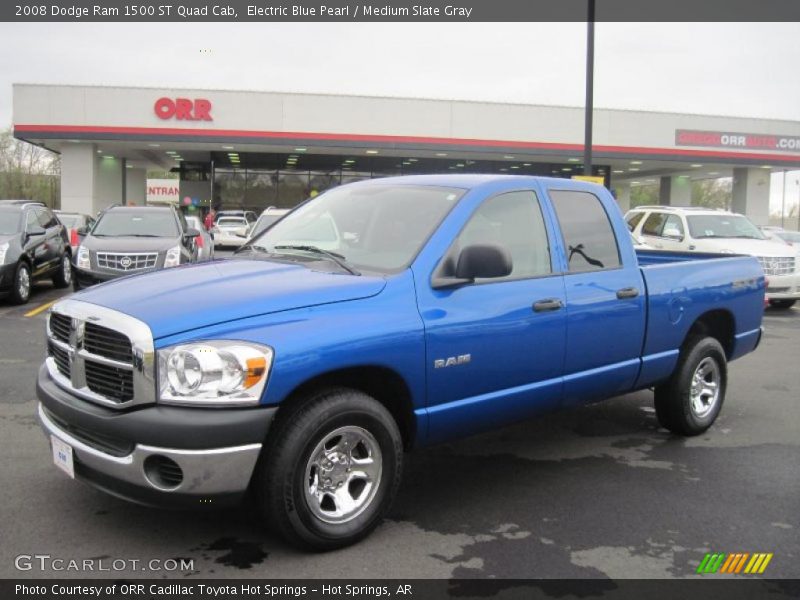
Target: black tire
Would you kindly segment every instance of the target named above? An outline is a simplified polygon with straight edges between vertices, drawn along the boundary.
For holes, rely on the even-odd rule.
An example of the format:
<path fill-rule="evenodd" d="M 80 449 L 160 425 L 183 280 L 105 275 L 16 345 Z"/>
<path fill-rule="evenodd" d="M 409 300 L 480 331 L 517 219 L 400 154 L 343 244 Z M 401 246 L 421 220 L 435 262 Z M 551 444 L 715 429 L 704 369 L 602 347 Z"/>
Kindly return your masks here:
<path fill-rule="evenodd" d="M 727 384 L 727 363 L 724 350 L 716 339 L 709 337 L 692 337 L 683 347 L 676 369 L 668 382 L 655 388 L 655 407 L 658 420 L 661 425 L 675 434 L 687 436 L 699 435 L 705 431 L 713 424 L 720 412 L 724 401 Z M 697 393 L 693 395 L 693 383 L 696 374 L 700 373 L 700 366 L 709 367 L 709 374 L 698 380 L 696 388 Z M 710 394 L 700 393 L 701 389 L 708 390 L 711 382 L 716 382 L 717 396 L 709 398 Z"/>
<path fill-rule="evenodd" d="M 30 298 L 32 286 L 31 270 L 29 266 L 24 260 L 20 260 L 15 271 L 15 273 L 12 290 L 10 296 L 11 302 L 15 304 L 24 304 L 28 302 Z M 24 281 L 27 281 L 27 285 L 25 285 Z"/>
<path fill-rule="evenodd" d="M 402 439 L 396 423 L 387 409 L 373 398 L 359 391 L 345 388 L 336 388 L 317 391 L 283 413 L 279 412 L 269 432 L 254 482 L 258 508 L 267 523 L 293 545 L 303 549 L 322 551 L 348 546 L 368 535 L 380 522 L 392 503 L 401 480 L 403 453 Z M 342 478 L 355 477 L 341 471 L 348 465 L 357 470 L 352 460 L 364 456 L 363 451 L 374 444 L 379 449 L 380 459 L 373 462 L 380 467 L 374 484 L 361 488 L 364 506 L 344 522 L 326 522 L 323 518 L 335 503 L 333 495 L 341 492 L 324 487 L 323 482 L 336 487 L 337 477 L 341 488 Z M 320 469 L 334 464 L 325 459 L 318 463 L 311 460 L 326 440 L 341 440 L 324 456 L 333 457 L 335 448 L 342 448 L 343 438 L 336 438 L 335 433 L 345 429 L 367 432 L 371 439 L 366 447 L 352 448 L 346 459 L 335 463 L 329 479 Z M 323 495 L 323 501 L 315 503 L 311 489 Z M 355 483 L 345 483 L 345 490 L 355 489 Z"/>
<path fill-rule="evenodd" d="M 774 300 L 769 300 L 769 305 L 773 308 L 783 310 L 790 309 L 797 301 L 793 299 L 776 299 Z"/>
<path fill-rule="evenodd" d="M 56 288 L 65 288 L 71 285 L 73 277 L 73 272 L 70 254 L 65 252 L 61 259 L 57 271 L 53 274 L 52 279 L 53 283 Z"/>

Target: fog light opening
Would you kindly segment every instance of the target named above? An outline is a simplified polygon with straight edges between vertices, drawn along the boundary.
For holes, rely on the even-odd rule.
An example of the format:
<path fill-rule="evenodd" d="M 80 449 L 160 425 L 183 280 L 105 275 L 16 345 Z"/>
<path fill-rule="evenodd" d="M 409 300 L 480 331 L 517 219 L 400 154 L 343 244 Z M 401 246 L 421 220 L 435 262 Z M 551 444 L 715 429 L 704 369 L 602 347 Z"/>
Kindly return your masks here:
<path fill-rule="evenodd" d="M 162 490 L 175 490 L 180 486 L 183 480 L 183 472 L 181 468 L 174 460 L 162 455 L 150 455 L 144 461 L 143 468 L 145 476 L 149 483 L 155 487 Z"/>

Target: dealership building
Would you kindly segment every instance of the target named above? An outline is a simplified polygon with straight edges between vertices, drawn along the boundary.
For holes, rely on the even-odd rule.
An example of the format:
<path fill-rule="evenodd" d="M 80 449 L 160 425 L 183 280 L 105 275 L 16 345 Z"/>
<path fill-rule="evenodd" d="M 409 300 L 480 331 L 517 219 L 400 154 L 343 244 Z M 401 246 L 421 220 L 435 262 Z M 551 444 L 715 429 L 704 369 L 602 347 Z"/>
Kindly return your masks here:
<path fill-rule="evenodd" d="M 13 90 L 14 136 L 61 154 L 61 208 L 92 214 L 113 203 L 143 204 L 168 189 L 172 198 L 197 210 L 205 207 L 262 209 L 270 206 L 289 207 L 330 187 L 367 178 L 406 174 L 470 172 L 568 177 L 583 174 L 584 110 L 580 107 L 545 106 L 430 99 L 216 90 L 15 84 Z M 733 209 L 764 225 L 769 221 L 770 173 L 800 168 L 800 122 L 673 113 L 601 109 L 594 111 L 593 174 L 613 190 L 623 211 L 629 206 L 631 186 L 658 185 L 661 205 L 691 205 L 692 180 L 733 177 Z M 148 185 L 147 172 L 173 172 L 178 180 Z"/>

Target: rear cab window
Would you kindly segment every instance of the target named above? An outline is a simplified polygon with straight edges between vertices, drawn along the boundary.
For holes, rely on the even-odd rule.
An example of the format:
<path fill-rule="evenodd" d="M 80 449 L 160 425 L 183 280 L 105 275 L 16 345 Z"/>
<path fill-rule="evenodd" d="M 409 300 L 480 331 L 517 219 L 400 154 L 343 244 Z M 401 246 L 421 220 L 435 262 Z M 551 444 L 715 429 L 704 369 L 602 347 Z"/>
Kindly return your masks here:
<path fill-rule="evenodd" d="M 621 264 L 620 252 L 610 219 L 599 198 L 590 192 L 567 190 L 550 190 L 549 194 L 559 223 L 568 259 L 568 269 L 570 273 L 577 273 L 620 268 Z"/>

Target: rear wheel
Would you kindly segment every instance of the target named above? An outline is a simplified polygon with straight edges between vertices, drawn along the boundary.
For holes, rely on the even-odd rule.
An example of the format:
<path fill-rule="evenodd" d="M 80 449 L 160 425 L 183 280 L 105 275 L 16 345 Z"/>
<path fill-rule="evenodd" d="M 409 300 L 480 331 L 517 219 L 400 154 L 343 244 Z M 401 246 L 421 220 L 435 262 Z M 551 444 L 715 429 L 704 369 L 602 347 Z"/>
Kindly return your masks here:
<path fill-rule="evenodd" d="M 657 417 L 662 426 L 674 433 L 688 436 L 697 435 L 707 430 L 717 418 L 723 404 L 727 385 L 727 365 L 724 350 L 716 339 L 709 337 L 695 337 L 688 341 L 681 353 L 677 367 L 671 378 L 667 383 L 657 387 L 655 391 L 655 405 Z"/>
<path fill-rule="evenodd" d="M 775 300 L 769 300 L 769 305 L 774 308 L 783 310 L 791 308 L 795 304 L 796 300 L 792 299 L 777 299 Z"/>
<path fill-rule="evenodd" d="M 12 302 L 16 304 L 22 304 L 27 303 L 30 297 L 31 289 L 31 272 L 30 268 L 26 262 L 20 260 L 16 270 L 11 295 Z"/>
<path fill-rule="evenodd" d="M 270 431 L 256 478 L 256 490 L 259 509 L 266 520 L 291 543 L 302 548 L 318 550 L 329 550 L 349 545 L 366 536 L 378 525 L 390 506 L 400 483 L 403 453 L 402 440 L 396 423 L 386 408 L 368 395 L 356 390 L 337 388 L 311 394 L 296 407 L 277 419 Z"/>
<path fill-rule="evenodd" d="M 67 252 L 62 257 L 58 270 L 53 274 L 53 282 L 56 288 L 61 288 L 69 287 L 72 282 L 72 266 L 70 256 Z"/>

